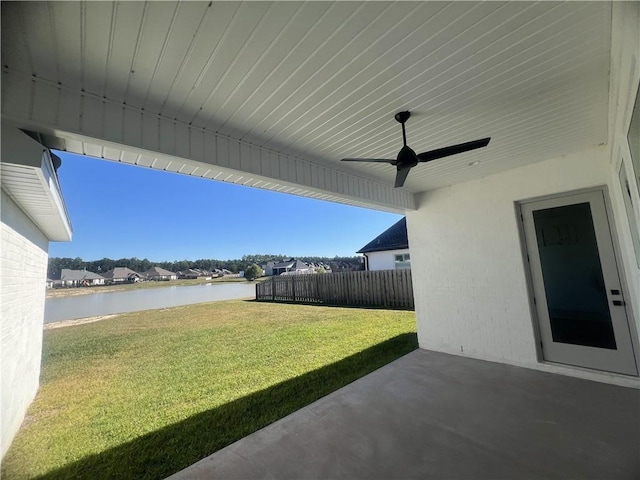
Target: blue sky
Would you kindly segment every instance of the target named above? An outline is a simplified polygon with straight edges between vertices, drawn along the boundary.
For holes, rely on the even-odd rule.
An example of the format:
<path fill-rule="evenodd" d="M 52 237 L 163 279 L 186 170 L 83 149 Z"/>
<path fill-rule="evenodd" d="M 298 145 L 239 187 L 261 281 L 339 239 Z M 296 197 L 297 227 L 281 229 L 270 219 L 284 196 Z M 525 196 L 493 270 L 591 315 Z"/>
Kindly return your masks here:
<path fill-rule="evenodd" d="M 74 230 L 72 243 L 51 243 L 49 253 L 53 257 L 78 257 L 90 261 L 106 257 L 115 259 L 129 257 L 147 258 L 152 261 L 196 260 L 202 258 L 235 259 L 247 254 L 281 254 L 293 256 L 350 256 L 376 236 L 400 219 L 399 215 L 262 190 L 65 153 L 56 152 L 62 159 L 62 166 L 57 173 Z"/>

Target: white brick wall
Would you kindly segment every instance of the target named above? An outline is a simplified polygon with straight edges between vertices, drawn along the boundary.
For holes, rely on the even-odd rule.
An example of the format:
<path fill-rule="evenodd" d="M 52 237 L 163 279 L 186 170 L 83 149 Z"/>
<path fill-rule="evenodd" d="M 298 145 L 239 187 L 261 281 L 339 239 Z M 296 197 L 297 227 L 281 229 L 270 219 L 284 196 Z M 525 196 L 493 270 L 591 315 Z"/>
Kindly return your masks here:
<path fill-rule="evenodd" d="M 614 2 L 612 9 L 612 46 L 608 145 L 470 182 L 426 193 L 419 200 L 419 210 L 406 214 L 412 261 L 412 273 L 420 346 L 426 348 L 623 384 L 639 385 L 636 380 L 625 380 L 608 373 L 594 373 L 572 368 L 538 363 L 519 237 L 515 203 L 520 200 L 606 184 L 613 215 L 610 219 L 619 248 L 621 276 L 626 288 L 630 327 L 637 356 L 640 352 L 640 270 L 637 266 L 618 175 L 623 157 L 629 178 L 633 179 L 627 137 L 633 104 L 640 80 L 640 45 L 637 40 L 640 32 L 640 5 L 633 2 Z M 635 215 L 639 219 L 640 192 L 632 181 Z"/>
<path fill-rule="evenodd" d="M 39 385 L 45 293 L 45 285 L 48 255 L 48 240 L 44 235 L 3 191 L 1 198 L 0 269 L 0 403 L 2 430 L 0 458 L 4 455 L 23 419 L 28 406 L 35 396 Z"/>
<path fill-rule="evenodd" d="M 549 368 L 538 363 L 532 316 L 530 311 L 516 209 L 516 201 L 584 188 L 611 184 L 613 180 L 607 147 L 603 146 L 569 156 L 546 161 L 485 178 L 425 193 L 419 200 L 419 210 L 406 214 L 412 262 L 413 283 L 420 345 L 423 348 L 537 368 Z"/>
<path fill-rule="evenodd" d="M 612 196 L 616 222 L 616 226 L 621 232 L 619 236 L 623 259 L 623 269 L 632 295 L 628 300 L 635 312 L 636 332 L 640 332 L 640 269 L 636 261 L 626 209 L 621 188 L 618 180 L 620 168 L 625 168 L 629 180 L 633 179 L 639 172 L 634 172 L 631 163 L 631 154 L 627 139 L 634 102 L 640 102 L 640 98 L 635 99 L 640 81 L 640 19 L 640 2 L 614 2 L 612 6 L 613 19 L 612 38 L 612 76 L 616 81 L 612 82 L 610 96 L 609 144 L 610 149 L 613 183 Z M 636 224 L 640 226 L 640 186 L 631 180 L 630 185 L 634 213 L 636 220 Z"/>
<path fill-rule="evenodd" d="M 398 249 L 396 250 L 392 250 L 377 252 L 371 252 L 366 254 L 368 258 L 368 268 L 370 271 L 379 270 L 391 270 L 395 269 L 395 255 L 398 254 L 410 253 L 409 249 Z"/>

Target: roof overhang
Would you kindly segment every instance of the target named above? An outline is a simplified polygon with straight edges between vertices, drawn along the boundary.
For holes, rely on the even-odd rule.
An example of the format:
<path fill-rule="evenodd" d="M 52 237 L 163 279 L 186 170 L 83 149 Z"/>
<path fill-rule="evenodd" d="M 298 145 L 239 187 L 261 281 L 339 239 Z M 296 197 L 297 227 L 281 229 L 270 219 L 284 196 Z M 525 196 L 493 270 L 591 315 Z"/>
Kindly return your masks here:
<path fill-rule="evenodd" d="M 72 229 L 53 164 L 51 155 L 47 148 L 43 146 L 18 129 L 2 122 L 2 155 L 0 161 L 0 179 L 2 188 L 45 235 L 51 241 L 70 241 L 72 236 Z"/>
<path fill-rule="evenodd" d="M 2 114 L 25 129 L 41 133 L 47 146 L 106 159 L 317 198 L 401 212 L 415 208 L 415 193 L 463 182 L 607 143 L 611 45 L 611 2 L 130 2 L 2 2 Z M 406 129 L 409 145 L 418 152 L 490 136 L 489 147 L 414 167 L 403 189 L 394 189 L 393 165 L 340 162 L 343 157 L 395 158 L 403 140 L 393 114 L 407 109 L 413 112 Z"/>

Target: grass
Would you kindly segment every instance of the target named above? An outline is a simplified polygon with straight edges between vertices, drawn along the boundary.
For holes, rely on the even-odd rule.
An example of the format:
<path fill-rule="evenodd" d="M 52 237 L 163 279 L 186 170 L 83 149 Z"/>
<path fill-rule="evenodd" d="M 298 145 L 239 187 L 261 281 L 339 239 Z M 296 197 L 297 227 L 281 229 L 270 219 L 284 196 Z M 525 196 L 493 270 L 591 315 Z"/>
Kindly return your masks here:
<path fill-rule="evenodd" d="M 250 301 L 227 301 L 126 314 L 101 322 L 45 331 L 40 391 L 28 411 L 27 418 L 2 462 L 2 478 L 163 478 L 417 348 L 414 312 L 261 303 Z"/>

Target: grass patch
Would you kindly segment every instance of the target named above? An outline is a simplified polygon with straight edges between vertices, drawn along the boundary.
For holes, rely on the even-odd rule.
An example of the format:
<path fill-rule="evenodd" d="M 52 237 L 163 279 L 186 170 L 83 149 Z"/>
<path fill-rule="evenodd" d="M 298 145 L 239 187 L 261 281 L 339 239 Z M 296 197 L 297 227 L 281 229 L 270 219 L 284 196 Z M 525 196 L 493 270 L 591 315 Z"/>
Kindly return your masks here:
<path fill-rule="evenodd" d="M 45 331 L 40 391 L 30 408 L 24 424 L 2 462 L 2 478 L 163 478 L 417 348 L 414 312 L 274 304 L 245 301 L 227 301 L 126 314 L 100 322 Z"/>

